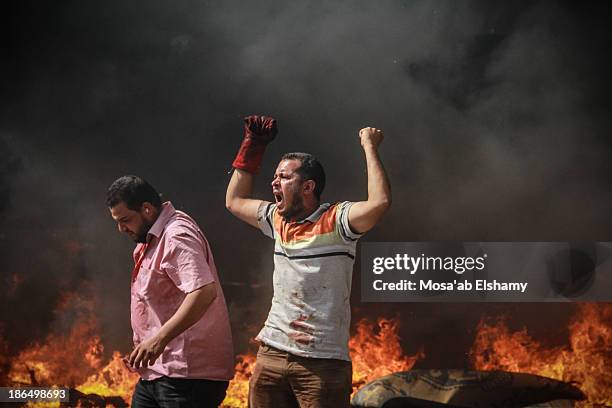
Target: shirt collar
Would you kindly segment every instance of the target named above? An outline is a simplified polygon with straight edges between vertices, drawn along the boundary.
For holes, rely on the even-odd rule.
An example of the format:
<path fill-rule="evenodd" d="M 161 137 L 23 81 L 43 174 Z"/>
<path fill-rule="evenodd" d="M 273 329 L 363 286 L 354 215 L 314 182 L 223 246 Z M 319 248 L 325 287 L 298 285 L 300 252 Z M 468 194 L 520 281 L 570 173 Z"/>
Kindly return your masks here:
<path fill-rule="evenodd" d="M 162 208 L 156 220 L 149 230 L 147 234 L 159 238 L 165 227 L 170 218 L 176 213 L 176 209 L 175 209 L 170 201 L 162 203 Z"/>
<path fill-rule="evenodd" d="M 299 224 L 307 222 L 313 223 L 316 222 L 327 209 L 329 209 L 330 205 L 329 203 L 323 203 L 312 213 L 307 217 L 301 220 L 295 222 Z"/>

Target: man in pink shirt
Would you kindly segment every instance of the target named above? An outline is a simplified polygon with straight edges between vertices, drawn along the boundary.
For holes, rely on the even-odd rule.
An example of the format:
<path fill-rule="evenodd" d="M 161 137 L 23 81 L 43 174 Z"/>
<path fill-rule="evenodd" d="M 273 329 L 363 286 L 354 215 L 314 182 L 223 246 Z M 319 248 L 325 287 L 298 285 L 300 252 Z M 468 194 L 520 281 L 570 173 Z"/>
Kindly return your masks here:
<path fill-rule="evenodd" d="M 156 190 L 144 180 L 135 176 L 125 176 L 116 180 L 108 190 L 106 203 L 119 229 L 137 243 L 134 253 L 134 266 L 131 284 L 131 320 L 135 348 L 126 361 L 142 377 L 135 388 L 131 408 L 216 407 L 223 401 L 229 380 L 233 377 L 234 354 L 227 309 L 209 244 L 195 221 L 185 213 L 175 209 L 170 202 L 162 202 Z"/>

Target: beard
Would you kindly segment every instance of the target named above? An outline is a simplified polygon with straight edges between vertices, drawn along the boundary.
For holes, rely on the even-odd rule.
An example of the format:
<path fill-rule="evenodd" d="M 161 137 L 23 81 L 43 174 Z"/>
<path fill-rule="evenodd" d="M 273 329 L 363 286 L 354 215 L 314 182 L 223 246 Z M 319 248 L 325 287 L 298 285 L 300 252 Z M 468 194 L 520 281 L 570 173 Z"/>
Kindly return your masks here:
<path fill-rule="evenodd" d="M 134 241 L 138 243 L 146 243 L 147 241 L 147 236 L 149 231 L 153 224 L 152 222 L 149 222 L 143 219 L 143 223 L 141 228 L 136 233 L 136 238 L 134 238 Z"/>
<path fill-rule="evenodd" d="M 305 207 L 304 205 L 304 201 L 302 196 L 296 193 L 292 195 L 291 205 L 286 207 L 284 214 L 280 214 L 284 220 L 289 222 L 293 219 L 298 215 L 303 212 Z"/>

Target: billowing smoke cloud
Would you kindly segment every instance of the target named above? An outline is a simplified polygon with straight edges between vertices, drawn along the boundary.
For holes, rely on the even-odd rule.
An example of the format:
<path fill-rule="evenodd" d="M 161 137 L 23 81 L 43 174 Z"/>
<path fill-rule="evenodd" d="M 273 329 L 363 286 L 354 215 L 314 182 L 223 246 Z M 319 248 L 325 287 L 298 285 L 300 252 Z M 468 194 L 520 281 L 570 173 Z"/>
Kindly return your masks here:
<path fill-rule="evenodd" d="M 383 223 L 366 237 L 371 240 L 606 240 L 612 227 L 609 160 L 610 106 L 608 6 L 555 2 L 344 1 L 315 3 L 270 1 L 262 3 L 193 1 L 153 4 L 146 1 L 24 6 L 14 11 L 19 23 L 2 80 L 10 97 L 1 116 L 0 131 L 13 135 L 2 149 L 0 188 L 2 216 L 3 291 L 18 272 L 18 290 L 1 301 L 5 336 L 17 347 L 44 334 L 51 324 L 53 305 L 62 290 L 91 290 L 98 301 L 105 342 L 112 348 L 129 349 L 128 295 L 131 243 L 117 234 L 104 206 L 104 190 L 118 175 L 139 174 L 153 183 L 166 197 L 198 219 L 210 239 L 237 330 L 246 321 L 258 328 L 270 306 L 271 242 L 230 216 L 223 207 L 230 164 L 241 137 L 241 116 L 259 111 L 278 117 L 281 134 L 271 146 L 256 190 L 262 198 L 269 197 L 268 181 L 280 154 L 287 151 L 308 151 L 320 157 L 329 176 L 326 200 L 365 198 L 366 180 L 357 131 L 366 124 L 382 128 L 387 136 L 380 152 L 393 184 L 394 203 Z M 354 291 L 355 317 L 373 313 L 400 314 L 409 336 L 426 341 L 436 328 L 422 322 L 439 321 L 466 344 L 465 327 L 472 327 L 484 309 L 499 310 L 490 305 L 375 305 L 363 310 Z M 28 316 L 41 330 L 19 329 L 16 319 Z M 569 308 L 549 306 L 546 311 L 552 320 L 566 315 Z M 503 309 L 522 316 L 533 306 L 517 305 Z M 17 153 L 22 167 L 3 164 Z"/>

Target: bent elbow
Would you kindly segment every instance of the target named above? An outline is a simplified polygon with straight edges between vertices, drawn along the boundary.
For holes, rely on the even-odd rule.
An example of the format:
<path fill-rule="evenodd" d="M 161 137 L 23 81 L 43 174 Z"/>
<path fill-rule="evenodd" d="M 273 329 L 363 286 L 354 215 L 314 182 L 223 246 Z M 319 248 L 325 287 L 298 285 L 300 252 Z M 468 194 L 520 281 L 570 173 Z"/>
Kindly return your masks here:
<path fill-rule="evenodd" d="M 376 202 L 376 207 L 378 211 L 381 215 L 385 213 L 389 208 L 391 204 L 391 197 L 386 197 Z"/>
<path fill-rule="evenodd" d="M 234 201 L 230 199 L 226 199 L 225 206 L 228 211 L 233 214 L 235 210 L 235 205 Z"/>
<path fill-rule="evenodd" d="M 216 282 L 211 282 L 213 283 L 208 284 L 203 287 L 199 297 L 200 305 L 205 309 L 216 299 L 218 291 L 218 286 Z"/>
<path fill-rule="evenodd" d="M 211 284 L 213 285 L 209 285 L 209 294 L 210 302 L 214 301 L 217 297 L 219 286 L 215 283 Z"/>

